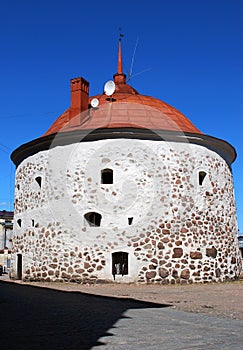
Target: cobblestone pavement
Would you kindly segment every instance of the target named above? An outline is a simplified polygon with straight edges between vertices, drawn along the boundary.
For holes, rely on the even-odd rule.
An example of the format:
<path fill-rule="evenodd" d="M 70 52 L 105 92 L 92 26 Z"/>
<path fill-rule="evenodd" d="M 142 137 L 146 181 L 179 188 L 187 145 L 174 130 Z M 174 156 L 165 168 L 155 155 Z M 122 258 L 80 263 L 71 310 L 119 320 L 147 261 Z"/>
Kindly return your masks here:
<path fill-rule="evenodd" d="M 162 309 L 153 308 L 149 309 L 139 309 L 129 310 L 124 314 L 125 318 L 120 319 L 109 332 L 112 336 L 101 337 L 99 341 L 106 345 L 98 347 L 103 350 L 133 349 L 146 350 L 217 350 L 242 349 L 243 335 L 242 331 L 243 321 L 220 319 L 215 317 L 181 311 L 169 308 Z"/>
<path fill-rule="evenodd" d="M 35 350 L 43 349 L 60 350 L 85 350 L 92 349 L 111 350 L 128 349 L 165 350 L 215 350 L 238 349 L 242 348 L 243 338 L 243 324 L 242 309 L 235 311 L 242 306 L 242 291 L 243 283 L 239 282 L 210 285 L 170 286 L 150 286 L 100 285 L 89 286 L 70 284 L 51 284 L 12 282 L 5 276 L 0 278 L 0 325 L 2 332 L 0 341 L 2 348 L 24 350 L 30 349 Z"/>

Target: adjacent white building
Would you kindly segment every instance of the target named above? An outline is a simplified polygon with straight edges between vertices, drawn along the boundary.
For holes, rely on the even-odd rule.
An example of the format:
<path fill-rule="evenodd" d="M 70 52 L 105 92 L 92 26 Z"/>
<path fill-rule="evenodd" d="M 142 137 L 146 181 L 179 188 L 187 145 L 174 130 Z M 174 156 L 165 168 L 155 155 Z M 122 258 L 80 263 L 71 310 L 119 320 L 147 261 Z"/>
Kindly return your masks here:
<path fill-rule="evenodd" d="M 11 211 L 2 210 L 1 212 L 0 210 L 0 265 L 3 267 L 4 271 L 8 271 L 10 267 L 11 257 L 12 241 L 13 223 L 13 214 L 15 214 Z"/>

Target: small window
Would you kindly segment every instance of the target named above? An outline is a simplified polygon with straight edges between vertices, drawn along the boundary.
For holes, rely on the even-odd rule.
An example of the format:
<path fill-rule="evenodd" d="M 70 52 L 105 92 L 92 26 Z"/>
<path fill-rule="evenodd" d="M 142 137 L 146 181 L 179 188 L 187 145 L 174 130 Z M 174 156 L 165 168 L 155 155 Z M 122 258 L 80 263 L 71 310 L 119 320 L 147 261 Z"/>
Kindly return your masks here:
<path fill-rule="evenodd" d="M 42 182 L 42 178 L 39 176 L 35 178 L 35 180 L 38 184 L 41 189 Z"/>
<path fill-rule="evenodd" d="M 128 225 L 131 225 L 133 221 L 133 217 L 129 217 L 128 220 Z"/>
<path fill-rule="evenodd" d="M 19 219 L 17 221 L 18 226 L 21 227 L 22 223 L 22 221 L 23 220 Z"/>
<path fill-rule="evenodd" d="M 118 275 L 128 275 L 128 253 L 124 252 L 115 252 L 117 253 L 112 253 L 112 274 L 115 280 L 115 276 Z"/>
<path fill-rule="evenodd" d="M 200 171 L 198 175 L 198 177 L 199 185 L 202 186 L 205 178 L 207 174 L 206 172 L 202 171 Z"/>
<path fill-rule="evenodd" d="M 20 186 L 21 185 L 17 184 L 17 190 L 20 190 Z"/>
<path fill-rule="evenodd" d="M 90 226 L 96 227 L 100 226 L 102 216 L 98 213 L 94 212 L 89 212 L 84 215 L 84 217 Z"/>
<path fill-rule="evenodd" d="M 32 224 L 32 227 L 34 227 L 35 223 L 34 219 L 31 220 Z"/>
<path fill-rule="evenodd" d="M 101 170 L 101 183 L 104 184 L 113 184 L 113 171 L 114 170 L 106 168 L 108 169 L 105 169 Z"/>

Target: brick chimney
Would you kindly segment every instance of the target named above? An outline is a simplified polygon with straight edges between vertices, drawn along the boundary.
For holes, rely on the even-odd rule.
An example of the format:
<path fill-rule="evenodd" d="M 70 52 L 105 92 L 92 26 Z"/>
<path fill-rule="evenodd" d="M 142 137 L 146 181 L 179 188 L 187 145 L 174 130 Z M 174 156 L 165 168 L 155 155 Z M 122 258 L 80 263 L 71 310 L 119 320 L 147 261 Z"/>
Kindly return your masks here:
<path fill-rule="evenodd" d="M 69 110 L 70 112 L 69 117 L 70 119 L 88 109 L 89 99 L 89 82 L 87 82 L 84 78 L 80 77 L 78 77 L 70 80 L 71 98 L 71 105 Z"/>

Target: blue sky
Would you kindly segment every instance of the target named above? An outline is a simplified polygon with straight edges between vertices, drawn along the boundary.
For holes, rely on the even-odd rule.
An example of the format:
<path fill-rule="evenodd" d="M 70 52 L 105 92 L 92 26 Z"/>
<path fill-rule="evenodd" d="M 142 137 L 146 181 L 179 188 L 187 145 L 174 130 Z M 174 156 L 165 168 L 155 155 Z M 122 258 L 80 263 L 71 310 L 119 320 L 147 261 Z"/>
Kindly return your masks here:
<path fill-rule="evenodd" d="M 111 79 L 117 68 L 117 42 L 120 27 L 124 33 L 123 44 L 123 65 L 126 74 L 129 70 L 135 45 L 138 37 L 138 42 L 130 84 L 142 94 L 154 96 L 174 106 L 189 118 L 203 133 L 229 141 L 236 149 L 238 156 L 233 166 L 233 171 L 239 228 L 243 233 L 243 187 L 241 182 L 242 174 L 243 143 L 242 130 L 243 98 L 243 2 L 239 0 L 182 0 L 133 0 L 126 0 L 113 2 L 65 0 L 61 1 L 52 0 L 39 2 L 27 0 L 11 0 L 0 3 L 0 36 L 1 40 L 0 75 L 1 108 L 0 113 L 1 130 L 0 147 L 0 209 L 13 209 L 15 168 L 10 159 L 11 152 L 19 146 L 42 135 L 52 123 L 69 105 L 70 100 L 69 87 L 69 79 L 83 75 L 90 83 L 90 95 L 101 93 L 105 82 Z"/>

